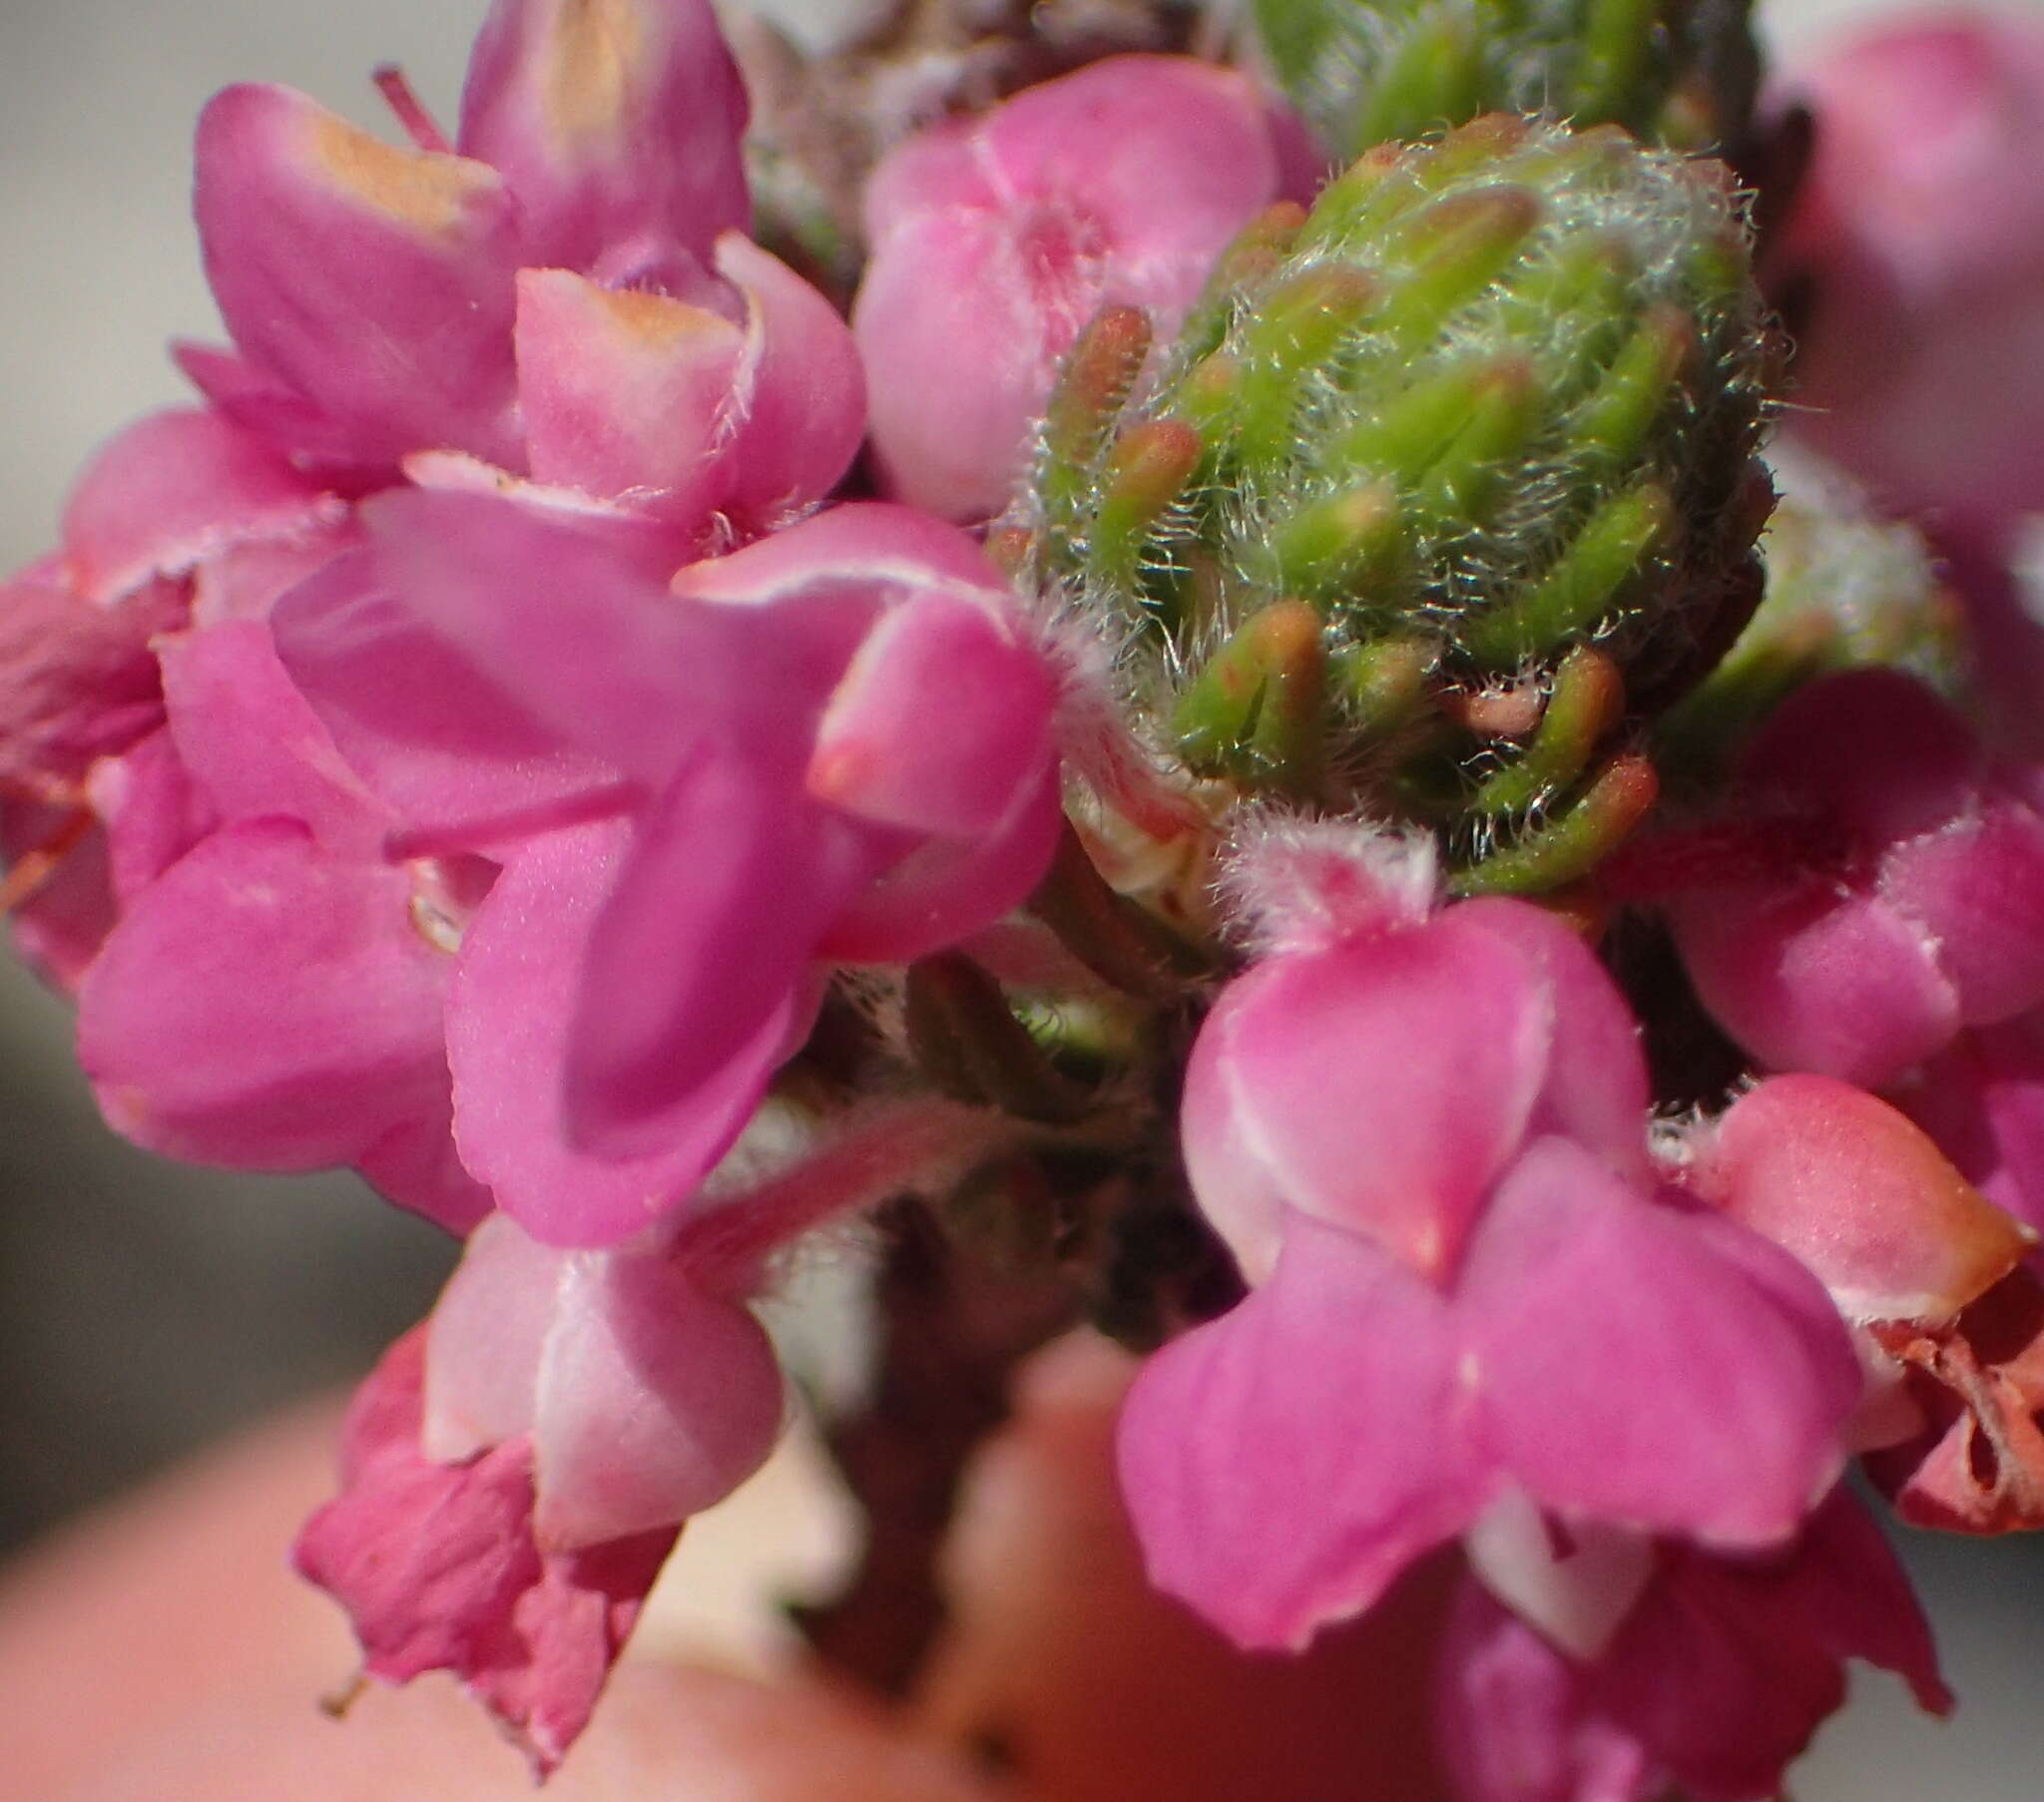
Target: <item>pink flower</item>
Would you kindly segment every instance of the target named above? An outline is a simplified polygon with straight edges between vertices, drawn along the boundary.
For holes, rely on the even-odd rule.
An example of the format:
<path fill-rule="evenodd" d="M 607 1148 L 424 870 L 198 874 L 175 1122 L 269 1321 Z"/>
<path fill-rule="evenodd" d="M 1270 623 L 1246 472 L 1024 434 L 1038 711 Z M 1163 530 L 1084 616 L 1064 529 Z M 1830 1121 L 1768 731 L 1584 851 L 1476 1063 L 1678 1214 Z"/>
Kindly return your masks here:
<path fill-rule="evenodd" d="M 2044 203 L 2033 175 L 2044 149 L 2044 27 L 2027 8 L 2003 8 L 1894 19 L 1790 75 L 1786 88 L 1815 113 L 1815 155 L 1783 247 L 1788 266 L 1811 283 L 1812 314 L 1801 336 L 1794 429 L 1899 510 L 1930 514 L 1949 524 L 1994 525 L 2044 505 Z"/>
<path fill-rule="evenodd" d="M 1744 1549 L 1780 1544 L 1834 1475 L 1860 1380 L 1841 1326 L 1822 1289 L 1784 1252 L 1656 1187 L 1645 1161 L 1646 1078 L 1624 1003 L 1589 952 L 1558 920 L 1522 903 L 1485 900 L 1399 924 L 1397 906 L 1364 905 L 1362 935 L 1269 958 L 1227 990 L 1202 1029 L 1188 1073 L 1181 1126 L 1193 1192 L 1256 1286 L 1238 1309 L 1171 1344 L 1141 1374 L 1123 1419 L 1122 1476 L 1153 1578 L 1249 1645 L 1300 1645 L 1319 1625 L 1362 1611 L 1414 1558 L 1521 1495 L 1565 1524 L 1606 1523 Z"/>
<path fill-rule="evenodd" d="M 414 821 L 413 844 L 483 851 L 507 867 L 464 936 L 446 1024 L 463 1160 L 527 1229 L 549 1244 L 609 1244 L 641 1231 L 685 1199 L 751 1117 L 774 1071 L 802 1042 L 829 963 L 916 958 L 989 924 L 1024 898 L 1047 864 L 1059 815 L 1049 728 L 1056 681 L 992 569 L 962 534 L 899 508 L 844 507 L 668 578 L 667 539 L 653 527 L 460 494 L 405 494 L 367 508 L 376 554 L 360 569 L 298 591 L 277 615 L 286 661 L 352 762 Z"/>
<path fill-rule="evenodd" d="M 156 772 L 131 766 L 127 801 L 155 836 L 179 834 L 127 880 L 118 855 L 112 875 L 126 893 L 124 912 L 80 987 L 79 1056 L 108 1120 L 137 1142 L 174 1155 L 241 1168 L 299 1170 L 353 1163 L 394 1198 L 457 1231 L 474 1223 L 489 1200 L 452 1159 L 442 1000 L 453 965 L 434 922 L 473 901 L 457 892 L 468 871 L 385 859 L 390 813 L 365 791 L 278 666 L 263 623 L 239 620 L 181 636 L 163 648 L 171 737 Z M 142 829 L 113 812 L 116 853 Z M 194 830 L 199 809 L 215 829 Z"/>
<path fill-rule="evenodd" d="M 584 1726 L 679 1531 L 673 1523 L 578 1548 L 544 1549 L 533 1535 L 534 1453 L 530 1436 L 520 1435 L 460 1463 L 436 1462 L 421 1451 L 423 1328 L 398 1340 L 357 1394 L 343 1431 L 340 1496 L 310 1517 L 292 1555 L 301 1575 L 333 1593 L 352 1616 L 369 1675 L 397 1684 L 432 1669 L 450 1669 L 524 1747 L 538 1775 L 552 1770 Z"/>
<path fill-rule="evenodd" d="M 873 444 L 891 494 L 962 522 L 998 514 L 1010 499 L 1061 358 L 1100 305 L 1124 302 L 1148 309 L 1161 339 L 1173 335 L 1223 247 L 1261 210 L 1280 196 L 1288 144 L 1245 77 L 1187 59 L 1127 55 L 1028 90 L 979 118 L 942 124 L 895 150 L 871 176 L 865 202 L 871 255 L 852 316 L 871 391 Z"/>
<path fill-rule="evenodd" d="M 1946 1050 L 1927 1061 L 1890 1099 L 1926 1130 L 1967 1179 L 2012 1216 L 2044 1232 L 2044 1009 L 2004 1023 L 1960 1033 Z"/>
<path fill-rule="evenodd" d="M 1768 1556 L 1735 1561 L 1672 1545 L 1658 1549 L 1656 1574 L 1605 1647 L 1588 1656 L 1570 1655 L 1469 1580 L 1454 1608 L 1438 1658 L 1435 1732 L 1462 1802 L 1647 1802 L 1675 1785 L 1701 1802 L 1763 1802 L 1779 1794 L 1785 1770 L 1845 1698 L 1843 1663 L 1854 1656 L 1904 1676 L 1924 1710 L 1944 1715 L 1952 1706 L 1920 1608 L 1881 1534 L 1849 1495 L 1839 1490 L 1814 1514 L 1794 1544 Z"/>
<path fill-rule="evenodd" d="M 716 248 L 749 214 L 740 150 L 747 108 L 737 72 L 704 0 L 499 0 L 476 45 L 454 148 L 401 90 L 400 112 L 419 148 L 388 147 L 288 88 L 241 85 L 210 104 L 199 129 L 195 204 L 208 272 L 236 351 L 186 350 L 185 368 L 221 409 L 303 458 L 380 477 L 412 451 L 451 450 L 522 472 L 530 450 L 542 481 L 596 473 L 649 487 L 698 444 L 685 437 L 662 470 L 621 459 L 619 442 L 644 433 L 638 410 L 675 402 L 723 374 L 745 409 L 761 361 L 758 283 L 800 286 L 760 252 Z M 562 368 L 562 336 L 590 342 L 588 368 Z M 596 440 L 570 446 L 577 417 Z M 592 387 L 612 408 L 587 414 Z M 752 364 L 735 382 L 733 359 Z"/>
<path fill-rule="evenodd" d="M 1863 671 L 1826 678 L 1791 695 L 1759 732 L 1741 761 L 1750 817 L 1773 815 L 1775 843 L 1760 844 L 1750 866 L 1701 885 L 1670 909 L 1678 943 L 1703 1003 L 1735 1039 L 1767 1066 L 1825 1074 L 1868 1088 L 1884 1088 L 1951 1043 L 1961 1028 L 2004 1022 L 2044 1002 L 2044 822 L 2010 772 L 1994 768 L 1967 723 L 1926 689 L 1893 671 Z M 1794 852 L 1784 856 L 1779 842 L 1792 834 Z"/>

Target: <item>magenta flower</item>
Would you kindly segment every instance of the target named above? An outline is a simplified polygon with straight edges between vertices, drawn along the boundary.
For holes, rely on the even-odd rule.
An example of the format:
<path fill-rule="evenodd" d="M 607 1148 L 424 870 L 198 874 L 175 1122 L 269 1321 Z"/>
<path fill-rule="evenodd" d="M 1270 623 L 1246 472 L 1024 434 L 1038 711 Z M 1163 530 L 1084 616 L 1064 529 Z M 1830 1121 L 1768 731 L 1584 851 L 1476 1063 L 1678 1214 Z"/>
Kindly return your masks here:
<path fill-rule="evenodd" d="M 1227 990 L 1202 1029 L 1188 1073 L 1181 1125 L 1193 1192 L 1256 1286 L 1242 1306 L 1166 1347 L 1138 1378 L 1122 1423 L 1122 1477 L 1153 1578 L 1249 1645 L 1301 1645 L 1319 1625 L 1359 1612 L 1419 1554 L 1522 1495 L 1567 1525 L 1603 1523 L 1749 1549 L 1783 1542 L 1835 1474 L 1860 1380 L 1840 1322 L 1820 1288 L 1792 1259 L 1731 1222 L 1690 1210 L 1655 1185 L 1645 1163 L 1645 1074 L 1624 1003 L 1586 948 L 1554 918 L 1518 902 L 1469 902 L 1417 923 L 1377 903 L 1360 907 L 1363 935 L 1268 958 Z"/>
<path fill-rule="evenodd" d="M 2021 513 L 2044 507 L 2044 464 L 2035 424 L 2044 407 L 2044 202 L 2033 174 L 2044 148 L 2044 27 L 2028 9 L 2003 7 L 1885 23 L 1791 74 L 1786 88 L 1815 113 L 1814 155 L 1784 244 L 1785 255 L 1812 281 L 1813 307 L 1797 368 L 1796 432 L 1855 474 L 1891 507 L 1994 532 Z"/>
<path fill-rule="evenodd" d="M 341 1495 L 311 1517 L 296 1542 L 292 1560 L 302 1576 L 333 1593 L 352 1615 L 369 1675 L 397 1684 L 435 1668 L 451 1670 L 524 1748 L 539 1776 L 551 1771 L 584 1726 L 678 1533 L 673 1524 L 574 1549 L 545 1549 L 533 1536 L 534 1450 L 530 1435 L 520 1435 L 460 1463 L 436 1462 L 420 1449 L 425 1329 L 397 1341 L 358 1392 L 342 1432 Z"/>
<path fill-rule="evenodd" d="M 2044 1002 L 2044 822 L 2010 772 L 1994 768 L 1967 722 L 1926 689 L 1894 671 L 1862 671 L 1824 679 L 1790 696 L 1759 732 L 1741 759 L 1749 815 L 1771 815 L 1778 829 L 1746 868 L 1730 871 L 1678 899 L 1670 910 L 1680 948 L 1704 1004 L 1743 1047 L 1772 1068 L 1817 1072 L 1868 1088 L 1884 1088 L 1951 1043 L 1961 1029 L 2005 1022 Z"/>
<path fill-rule="evenodd" d="M 873 444 L 889 493 L 958 521 L 985 519 L 1007 506 L 1061 358 L 1100 305 L 1119 302 L 1147 308 L 1162 339 L 1174 333 L 1228 240 L 1283 191 L 1289 145 L 1257 89 L 1241 75 L 1186 59 L 1128 55 L 1030 89 L 978 118 L 942 124 L 895 150 L 871 176 L 864 205 L 871 254 L 852 315 L 870 386 Z"/>
<path fill-rule="evenodd" d="M 1021 629 L 1010 593 L 963 535 L 899 508 L 844 507 L 667 579 L 666 540 L 656 528 L 473 496 L 411 493 L 368 508 L 376 554 L 357 570 L 299 591 L 277 613 L 286 661 L 347 754 L 381 793 L 440 809 L 414 841 L 483 851 L 508 866 L 464 937 L 448 1015 L 457 1137 L 466 1165 L 528 1230 L 550 1244 L 605 1244 L 638 1233 L 685 1199 L 751 1117 L 775 1069 L 800 1045 L 829 963 L 913 959 L 988 925 L 1023 899 L 1047 863 L 1059 815 L 1050 732 L 1054 673 Z M 385 680 L 416 646 L 427 653 L 413 679 Z"/>
<path fill-rule="evenodd" d="M 1649 1802 L 1673 1785 L 1702 1802 L 1764 1802 L 1780 1793 L 1785 1770 L 1845 1698 L 1844 1663 L 1856 1657 L 1903 1676 L 1923 1709 L 1941 1715 L 1951 1708 L 1927 1625 L 1899 1565 L 1865 1511 L 1839 1490 L 1815 1513 L 1792 1547 L 1737 1562 L 1673 1544 L 1656 1549 L 1654 1576 L 1606 1645 L 1585 1657 L 1556 1646 L 1470 1579 L 1460 1591 L 1438 1658 L 1435 1734 L 1462 1802 Z"/>

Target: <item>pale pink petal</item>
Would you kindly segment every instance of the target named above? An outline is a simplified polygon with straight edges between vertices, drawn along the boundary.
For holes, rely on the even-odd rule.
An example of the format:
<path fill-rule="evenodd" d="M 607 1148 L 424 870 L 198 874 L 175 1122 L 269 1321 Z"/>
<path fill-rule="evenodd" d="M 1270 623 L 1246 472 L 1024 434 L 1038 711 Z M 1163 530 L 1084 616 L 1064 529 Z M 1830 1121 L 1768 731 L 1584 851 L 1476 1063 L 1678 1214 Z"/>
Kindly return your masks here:
<path fill-rule="evenodd" d="M 1841 1433 L 1860 1396 L 1860 1373 L 1841 1321 L 1817 1282 L 1785 1252 L 1717 1215 L 1687 1213 L 1653 1201 L 1567 1139 L 1536 1140 L 1497 1189 L 1470 1248 L 1454 1297 L 1496 1457 L 1548 1508 L 1638 1529 L 1685 1534 L 1722 1546 L 1773 1546 L 1789 1536 L 1843 1462 Z"/>
<path fill-rule="evenodd" d="M 451 1081 L 443 1061 L 430 1099 L 423 1099 L 352 1162 L 357 1173 L 382 1196 L 435 1223 L 457 1238 L 465 1237 L 493 1210 L 494 1198 L 465 1168 L 458 1157 L 452 1129 Z"/>
<path fill-rule="evenodd" d="M 2031 1242 L 2011 1218 L 1969 1186 L 1926 1136 L 1895 1110 L 1856 1089 L 1827 1078 L 1791 1075 L 1771 1079 L 1739 1099 L 1698 1147 L 1692 1173 L 1695 1188 L 1732 1217 L 1788 1250 L 1821 1280 L 1842 1312 L 1853 1321 L 1946 1322 L 2015 1266 Z"/>
<path fill-rule="evenodd" d="M 295 820 L 261 819 L 230 825 L 187 854 L 136 900 L 90 972 L 80 994 L 79 1057 L 109 1121 L 138 1143 L 181 1157 L 235 1167 L 297 1170 L 351 1162 L 397 1123 L 432 1107 L 445 1082 L 440 1019 L 446 960 L 412 929 L 409 884 L 401 871 L 336 861 Z"/>
<path fill-rule="evenodd" d="M 869 260 L 850 317 L 867 378 L 869 426 L 875 462 L 887 495 L 952 520 L 971 522 L 994 516 L 1007 507 L 1028 467 L 1030 430 L 1049 396 L 1058 361 L 1099 303 L 1098 282 L 1084 279 L 1097 263 L 1059 237 L 1048 273 L 1033 270 L 1010 225 L 997 214 L 929 215 L 899 226 Z"/>
<path fill-rule="evenodd" d="M 888 238 L 899 224 L 935 213 L 962 210 L 989 211 L 1001 204 L 1002 191 L 989 164 L 980 153 L 980 121 L 963 116 L 937 122 L 895 147 L 873 170 L 860 196 L 866 236 L 875 246 Z"/>
<path fill-rule="evenodd" d="M 1167 334 L 1197 294 L 1220 250 L 1255 213 L 1278 196 L 1280 173 L 1263 92 L 1244 75 L 1190 58 L 1134 55 L 1100 60 L 1070 76 L 1027 89 L 985 119 L 985 156 L 1012 193 L 1024 199 L 1070 198 L 1107 231 L 1130 292 L 1107 295 L 1162 309 Z"/>
<path fill-rule="evenodd" d="M 255 540 L 291 539 L 331 525 L 344 513 L 344 503 L 301 474 L 261 438 L 207 410 L 177 409 L 153 415 L 131 426 L 101 449 L 83 471 L 66 502 L 62 527 L 66 567 L 78 591 L 102 603 L 126 595 L 155 576 L 181 576 L 232 545 Z"/>
<path fill-rule="evenodd" d="M 564 269 L 526 269 L 519 272 L 516 336 L 521 410 L 530 473 L 535 480 L 605 497 L 633 497 L 690 526 L 701 525 L 721 498 L 714 459 L 735 422 L 735 395 L 746 338 L 739 328 L 712 310 L 653 293 L 609 290 Z"/>
<path fill-rule="evenodd" d="M 216 96 L 201 120 L 197 152 L 196 208 L 209 278 L 229 328 L 250 363 L 336 422 L 360 463 L 388 463 L 417 448 L 451 445 L 509 465 L 517 451 L 511 429 L 514 236 L 511 202 L 497 173 L 479 162 L 387 146 L 291 90 L 243 84 Z"/>
<path fill-rule="evenodd" d="M 1051 755 L 1050 728 L 1056 688 L 1040 652 L 1020 642 L 982 606 L 941 593 L 889 610 L 867 635 L 832 693 L 818 723 L 805 784 L 810 795 L 874 823 L 966 840 L 985 832 L 1013 813 L 1021 795 L 1039 785 Z"/>
<path fill-rule="evenodd" d="M 687 1199 L 754 1104 L 758 1071 L 737 1078 L 737 1095 L 726 1108 L 705 1107 L 691 1119 L 698 1130 L 677 1129 L 644 1156 L 594 1156 L 571 1140 L 564 1107 L 569 1041 L 592 926 L 609 897 L 627 855 L 631 828 L 615 821 L 542 835 L 524 846 L 498 879 L 465 933 L 448 999 L 446 1043 L 455 1083 L 455 1127 L 465 1164 L 527 1233 L 551 1245 L 602 1245 L 640 1234 Z"/>
<path fill-rule="evenodd" d="M 568 1255 L 529 1238 L 507 1215 L 497 1214 L 482 1221 L 465 1243 L 460 1261 L 440 1294 L 426 1323 L 420 1449 L 437 1463 L 458 1463 L 533 1430 L 540 1365 L 548 1334 L 570 1276 Z"/>
<path fill-rule="evenodd" d="M 749 110 L 743 85 L 708 0 L 496 0 L 474 46 L 462 106 L 458 149 L 502 172 L 518 205 L 520 260 L 527 265 L 592 269 L 604 251 L 631 240 L 676 242 L 704 257 L 719 230 L 746 225 L 750 211 L 741 147 Z"/>
<path fill-rule="evenodd" d="M 1500 937 L 1450 911 L 1422 928 L 1349 944 L 1323 954 L 1268 959 L 1231 987 L 1209 1015 L 1193 1051 L 1181 1113 L 1188 1172 L 1202 1209 L 1238 1251 L 1254 1279 L 1268 1253 L 1269 1205 L 1275 1200 L 1378 1241 L 1418 1270 L 1433 1276 L 1450 1267 L 1491 1186 L 1520 1141 L 1545 1079 L 1555 1014 L 1537 966 Z"/>
<path fill-rule="evenodd" d="M 1474 1454 L 1446 1308 L 1433 1288 L 1376 1247 L 1347 1233 L 1295 1218 L 1272 1279 L 1232 1312 L 1172 1342 L 1144 1367 L 1124 1407 L 1119 1444 L 1121 1483 L 1154 1584 L 1188 1602 L 1242 1646 L 1300 1649 L 1319 1627 L 1360 1613 L 1415 1558 L 1468 1525 L 1486 1502 L 1490 1482 Z"/>
<path fill-rule="evenodd" d="M 1960 1026 L 1957 996 L 1937 964 L 1935 943 L 1884 901 L 1811 876 L 1794 883 L 1716 888 L 1680 898 L 1670 912 L 1684 961 L 1706 1008 L 1733 1037 L 1766 1067 L 1823 1073 L 1866 1087 L 1881 1087 L 1947 1043 Z"/>
<path fill-rule="evenodd" d="M 866 432 L 865 378 L 857 347 L 844 320 L 822 295 L 779 260 L 735 231 L 718 238 L 715 267 L 746 296 L 747 314 L 743 419 L 727 452 L 728 485 L 733 508 L 759 522 L 824 498 L 848 469 Z"/>
<path fill-rule="evenodd" d="M 576 1550 L 671 1524 L 723 1500 L 766 1460 L 785 1414 L 783 1380 L 769 1339 L 743 1305 L 698 1291 L 685 1264 L 656 1255 L 572 1254 L 538 1376 L 534 1445 L 537 1500 L 534 1527 L 539 1544 L 551 1550 Z"/>

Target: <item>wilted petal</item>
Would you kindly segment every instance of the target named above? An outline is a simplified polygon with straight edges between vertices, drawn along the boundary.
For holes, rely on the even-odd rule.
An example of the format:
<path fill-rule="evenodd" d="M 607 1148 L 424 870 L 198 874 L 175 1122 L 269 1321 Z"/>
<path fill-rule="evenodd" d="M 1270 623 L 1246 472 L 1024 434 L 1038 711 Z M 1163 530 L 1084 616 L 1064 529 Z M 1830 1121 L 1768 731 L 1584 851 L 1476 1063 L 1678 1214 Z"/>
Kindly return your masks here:
<path fill-rule="evenodd" d="M 1446 1307 L 1430 1286 L 1380 1249 L 1348 1233 L 1294 1218 L 1273 1277 L 1231 1313 L 1176 1340 L 1145 1365 L 1125 1405 L 1120 1435 L 1121 1480 L 1153 1583 L 1192 1604 L 1242 1645 L 1300 1648 L 1318 1627 L 1360 1613 L 1420 1554 L 1469 1525 L 1487 1500 L 1487 1476 L 1474 1455 Z"/>
<path fill-rule="evenodd" d="M 531 1443 L 520 1438 L 461 1466 L 429 1462 L 418 1449 L 423 1332 L 417 1329 L 394 1345 L 357 1395 L 343 1433 L 343 1494 L 310 1517 L 292 1550 L 296 1570 L 335 1596 L 350 1614 L 370 1675 L 398 1684 L 430 1669 L 450 1669 L 524 1748 L 541 1776 L 553 1768 L 584 1726 L 677 1535 L 667 1528 L 571 1554 L 544 1553 L 534 1544 Z"/>
<path fill-rule="evenodd" d="M 234 1167 L 302 1170 L 351 1162 L 403 1120 L 432 1107 L 445 1082 L 440 1016 L 446 960 L 411 927 L 409 886 L 402 872 L 337 860 L 294 820 L 260 819 L 230 825 L 187 854 L 139 897 L 103 950 L 80 992 L 79 1056 L 108 1120 L 134 1141 L 175 1156 Z"/>
<path fill-rule="evenodd" d="M 606 250 L 635 239 L 655 246 L 674 241 L 706 258 L 718 231 L 747 225 L 750 210 L 741 149 L 748 113 L 744 86 L 707 0 L 496 0 L 474 47 L 462 104 L 458 149 L 504 173 L 518 208 L 520 260 L 526 265 L 591 269 Z"/>
<path fill-rule="evenodd" d="M 195 202 L 208 274 L 230 332 L 251 362 L 343 427 L 357 462 L 391 464 L 411 449 L 450 445 L 511 465 L 517 449 L 511 430 L 514 237 L 511 202 L 497 173 L 478 161 L 387 146 L 289 89 L 242 84 L 218 95 L 200 121 Z M 331 443 L 306 447 L 325 455 Z"/>
<path fill-rule="evenodd" d="M 1657 1203 L 1566 1139 L 1536 1140 L 1498 1188 L 1474 1237 L 1455 1292 L 1456 1315 L 1468 1336 L 1494 1452 L 1539 1503 L 1563 1513 L 1730 1546 L 1773 1546 L 1789 1536 L 1842 1463 L 1841 1433 L 1860 1397 L 1861 1377 L 1841 1321 L 1816 1281 L 1785 1252 L 1726 1220 Z"/>

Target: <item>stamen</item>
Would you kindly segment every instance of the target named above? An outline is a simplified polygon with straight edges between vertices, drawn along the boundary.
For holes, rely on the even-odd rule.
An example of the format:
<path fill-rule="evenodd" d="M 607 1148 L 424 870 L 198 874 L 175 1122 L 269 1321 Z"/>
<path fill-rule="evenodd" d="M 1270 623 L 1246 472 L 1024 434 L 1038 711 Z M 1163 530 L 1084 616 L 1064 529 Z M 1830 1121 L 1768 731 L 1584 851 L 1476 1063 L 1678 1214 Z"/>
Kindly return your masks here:
<path fill-rule="evenodd" d="M 81 843 L 97 819 L 89 808 L 74 809 L 42 842 L 19 856 L 0 881 L 0 917 L 11 913 L 31 901 L 56 873 L 67 855 Z"/>
<path fill-rule="evenodd" d="M 453 154 L 453 146 L 416 95 L 400 68 L 394 64 L 383 64 L 373 71 L 372 79 L 400 124 L 418 149 L 429 153 Z"/>

